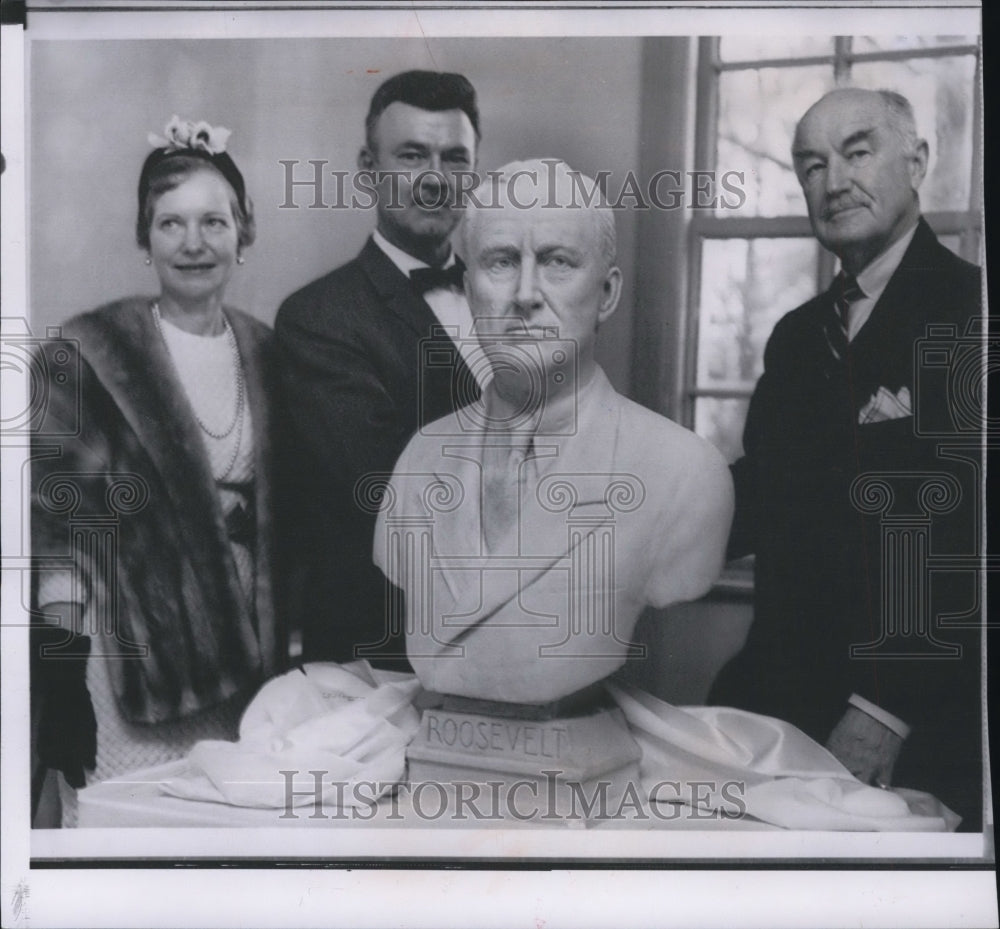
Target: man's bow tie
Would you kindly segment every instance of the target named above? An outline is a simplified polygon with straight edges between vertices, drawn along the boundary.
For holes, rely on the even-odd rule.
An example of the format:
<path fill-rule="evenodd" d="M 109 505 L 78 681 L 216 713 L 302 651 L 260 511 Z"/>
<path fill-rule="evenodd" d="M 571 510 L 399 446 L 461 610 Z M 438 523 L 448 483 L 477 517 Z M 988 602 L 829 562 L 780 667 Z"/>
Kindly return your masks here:
<path fill-rule="evenodd" d="M 456 256 L 455 262 L 449 268 L 435 268 L 431 267 L 417 268 L 411 271 L 409 275 L 411 282 L 418 293 L 422 295 L 437 288 L 452 289 L 462 289 L 465 266 L 461 260 Z"/>

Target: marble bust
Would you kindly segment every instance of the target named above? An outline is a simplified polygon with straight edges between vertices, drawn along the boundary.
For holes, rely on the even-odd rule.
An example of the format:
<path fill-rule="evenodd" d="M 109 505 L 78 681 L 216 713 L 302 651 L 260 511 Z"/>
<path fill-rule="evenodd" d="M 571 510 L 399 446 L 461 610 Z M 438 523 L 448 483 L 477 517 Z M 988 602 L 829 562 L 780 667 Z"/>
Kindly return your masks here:
<path fill-rule="evenodd" d="M 385 492 L 375 534 L 374 561 L 405 594 L 407 656 L 428 690 L 471 698 L 525 704 L 554 702 L 605 678 L 625 662 L 637 617 L 646 605 L 661 607 L 704 595 L 721 570 L 734 505 L 727 463 L 707 441 L 617 393 L 594 358 L 597 331 L 619 305 L 622 275 L 615 262 L 615 223 L 610 209 L 600 204 L 592 181 L 559 162 L 548 160 L 510 163 L 472 196 L 462 226 L 466 294 L 476 323 L 482 357 L 493 375 L 480 400 L 422 429 L 406 446 Z"/>

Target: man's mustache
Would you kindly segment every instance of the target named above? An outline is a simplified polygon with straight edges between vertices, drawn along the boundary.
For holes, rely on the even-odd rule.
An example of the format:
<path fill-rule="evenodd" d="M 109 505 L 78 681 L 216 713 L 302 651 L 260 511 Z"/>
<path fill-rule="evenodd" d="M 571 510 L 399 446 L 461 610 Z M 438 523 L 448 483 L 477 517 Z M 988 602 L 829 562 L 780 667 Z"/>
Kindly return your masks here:
<path fill-rule="evenodd" d="M 860 208 L 866 208 L 870 206 L 870 201 L 866 200 L 860 200 L 852 198 L 848 200 L 839 200 L 825 206 L 821 215 L 824 220 L 828 220 L 840 213 L 851 209 Z"/>

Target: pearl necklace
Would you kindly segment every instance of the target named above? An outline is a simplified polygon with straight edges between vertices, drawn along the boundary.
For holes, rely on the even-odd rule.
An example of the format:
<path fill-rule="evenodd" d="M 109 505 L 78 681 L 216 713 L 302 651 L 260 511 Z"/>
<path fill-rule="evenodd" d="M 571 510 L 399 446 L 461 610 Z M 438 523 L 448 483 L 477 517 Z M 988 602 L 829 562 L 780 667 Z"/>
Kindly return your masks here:
<path fill-rule="evenodd" d="M 245 385 L 239 348 L 232 329 L 224 317 L 225 331 L 232 355 L 236 374 L 236 389 L 237 395 L 233 420 L 223 432 L 216 432 L 209 428 L 192 405 L 192 411 L 199 426 L 205 434 L 216 440 L 221 440 L 229 437 L 237 429 L 232 452 L 222 476 L 223 479 L 231 472 L 238 454 L 242 439 L 245 403 Z M 150 305 L 154 322 L 158 332 L 165 345 L 167 346 L 158 301 L 153 301 Z"/>

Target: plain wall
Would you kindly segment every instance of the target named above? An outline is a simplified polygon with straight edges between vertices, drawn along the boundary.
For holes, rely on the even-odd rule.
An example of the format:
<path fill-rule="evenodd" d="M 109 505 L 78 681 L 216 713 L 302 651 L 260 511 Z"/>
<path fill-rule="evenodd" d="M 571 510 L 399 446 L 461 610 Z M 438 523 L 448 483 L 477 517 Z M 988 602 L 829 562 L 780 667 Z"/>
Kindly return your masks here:
<path fill-rule="evenodd" d="M 363 123 L 372 92 L 388 77 L 409 67 L 464 72 L 478 90 L 483 134 L 478 168 L 486 171 L 523 156 L 559 157 L 588 174 L 608 169 L 616 179 L 637 167 L 641 38 L 490 39 L 326 39 L 42 41 L 31 44 L 29 187 L 29 307 L 34 331 L 126 294 L 157 292 L 157 280 L 134 241 L 137 182 L 150 131 L 161 134 L 172 113 L 232 129 L 229 150 L 243 172 L 256 208 L 259 237 L 227 289 L 226 300 L 270 324 L 284 296 L 356 255 L 375 224 L 374 210 L 310 209 L 312 191 L 298 187 L 293 194 L 299 209 L 280 209 L 285 199 L 285 160 L 298 160 L 296 179 L 313 177 L 309 159 L 328 160 L 326 170 L 353 171 L 363 138 Z M 624 292 L 618 314 L 602 328 L 598 358 L 619 390 L 629 390 L 636 216 L 625 210 L 617 217 Z M 328 177 L 323 200 L 335 202 L 334 178 Z"/>

